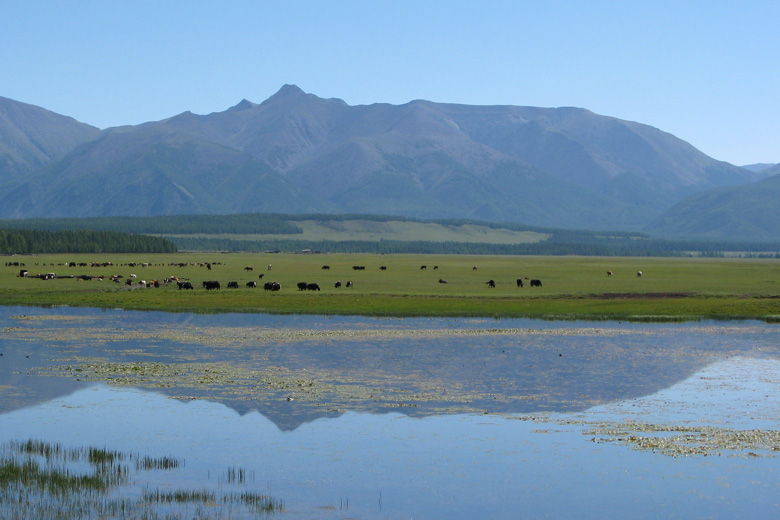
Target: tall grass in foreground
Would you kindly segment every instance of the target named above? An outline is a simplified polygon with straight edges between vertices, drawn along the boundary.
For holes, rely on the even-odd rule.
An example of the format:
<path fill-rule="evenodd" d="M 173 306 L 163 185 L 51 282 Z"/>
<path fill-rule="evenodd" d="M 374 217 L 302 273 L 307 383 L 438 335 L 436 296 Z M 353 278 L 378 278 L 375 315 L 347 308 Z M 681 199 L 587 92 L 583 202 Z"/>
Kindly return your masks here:
<path fill-rule="evenodd" d="M 175 520 L 187 518 L 214 519 L 227 517 L 234 519 L 264 518 L 283 509 L 282 501 L 266 495 L 244 491 L 169 489 L 139 488 L 140 472 L 154 470 L 173 471 L 183 466 L 183 461 L 172 457 L 155 458 L 93 447 L 79 448 L 66 448 L 57 443 L 29 440 L 24 442 L 12 441 L 0 447 L 0 517 L 7 520 L 50 519 L 93 519 L 134 518 Z M 242 483 L 247 470 L 231 467 L 228 471 L 228 483 Z"/>

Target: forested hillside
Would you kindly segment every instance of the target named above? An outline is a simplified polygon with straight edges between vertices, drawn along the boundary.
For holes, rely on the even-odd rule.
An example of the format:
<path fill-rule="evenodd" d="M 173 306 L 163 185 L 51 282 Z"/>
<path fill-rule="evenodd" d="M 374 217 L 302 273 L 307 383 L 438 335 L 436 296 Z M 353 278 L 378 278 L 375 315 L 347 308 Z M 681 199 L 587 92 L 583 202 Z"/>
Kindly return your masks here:
<path fill-rule="evenodd" d="M 427 220 L 369 215 L 318 215 L 244 214 L 246 215 L 146 217 L 78 219 L 45 219 L 0 221 L 5 238 L 0 239 L 0 253 L 88 251 L 134 251 L 165 252 L 177 249 L 187 251 L 271 251 L 296 252 L 402 254 L 565 255 L 636 256 L 720 256 L 726 254 L 776 256 L 780 249 L 780 240 L 752 241 L 661 240 L 636 232 L 602 232 L 583 230 L 565 230 L 513 224 L 502 224 L 465 220 Z M 414 236 L 431 238 L 411 239 L 396 235 L 389 239 L 383 236 L 384 224 L 400 223 Z M 305 222 L 316 222 L 319 227 L 331 229 L 327 239 L 311 233 L 301 233 Z M 443 240 L 434 236 L 445 226 L 451 235 L 464 238 Z M 377 238 L 370 240 L 355 238 L 354 229 L 371 231 L 358 235 L 374 234 Z M 167 240 L 140 235 L 128 235 L 141 232 L 159 235 Z M 112 242 L 120 242 L 116 249 L 98 249 Z M 26 237 L 34 237 L 33 243 L 47 245 L 28 246 Z M 68 249 L 70 241 L 77 249 Z M 20 230 L 15 235 L 10 228 Z"/>
<path fill-rule="evenodd" d="M 177 251 L 176 246 L 168 240 L 158 237 L 108 231 L 69 230 L 52 232 L 48 231 L 23 229 L 0 229 L 0 254 L 9 255 L 20 254 L 63 253 L 168 253 Z"/>

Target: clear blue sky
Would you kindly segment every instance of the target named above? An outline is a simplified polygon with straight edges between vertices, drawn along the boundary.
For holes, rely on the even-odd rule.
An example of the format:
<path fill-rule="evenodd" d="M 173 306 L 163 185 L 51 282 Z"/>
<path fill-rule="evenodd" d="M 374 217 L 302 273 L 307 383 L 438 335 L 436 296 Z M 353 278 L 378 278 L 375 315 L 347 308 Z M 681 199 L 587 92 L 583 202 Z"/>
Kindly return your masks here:
<path fill-rule="evenodd" d="M 162 119 L 188 110 L 200 114 L 224 110 L 245 98 L 260 103 L 288 82 L 323 98 L 337 97 L 352 105 L 378 103 L 402 104 L 415 99 L 480 105 L 577 106 L 601 114 L 648 124 L 684 139 L 712 157 L 733 163 L 780 162 L 780 0 L 684 1 L 448 1 L 232 1 L 158 0 L 42 1 L 0 0 L 0 96 L 37 105 L 101 128 Z"/>

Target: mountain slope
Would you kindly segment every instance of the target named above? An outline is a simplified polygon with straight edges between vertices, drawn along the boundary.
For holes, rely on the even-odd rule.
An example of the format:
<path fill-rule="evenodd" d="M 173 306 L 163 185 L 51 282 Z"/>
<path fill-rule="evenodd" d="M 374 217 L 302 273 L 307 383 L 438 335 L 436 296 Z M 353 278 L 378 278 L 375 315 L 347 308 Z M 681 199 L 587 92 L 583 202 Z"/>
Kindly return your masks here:
<path fill-rule="evenodd" d="M 104 132 L 99 139 L 78 148 L 62 160 L 48 168 L 34 179 L 22 183 L 0 201 L 1 214 L 8 217 L 26 216 L 32 207 L 40 217 L 129 216 L 188 214 L 212 214 L 254 211 L 265 212 L 279 212 L 292 203 L 315 210 L 299 193 L 266 164 L 241 152 L 211 143 L 182 138 L 174 134 L 163 134 L 147 127 L 133 130 L 119 129 Z M 46 190 L 39 189 L 41 185 L 48 186 Z"/>
<path fill-rule="evenodd" d="M 693 195 L 680 202 L 649 225 L 645 231 L 658 236 L 687 238 L 736 239 L 758 241 L 779 241 L 780 234 L 780 175 L 775 175 L 764 180 L 752 184 L 736 187 L 720 188 Z"/>
<path fill-rule="evenodd" d="M 77 121 L 72 118 L 53 113 L 42 108 L 0 97 L 0 184 L 20 178 L 24 174 L 43 167 L 63 157 L 77 146 L 96 137 L 100 130 Z"/>
<path fill-rule="evenodd" d="M 351 106 L 338 99 L 323 99 L 287 84 L 260 105 L 244 100 L 225 111 L 200 116 L 188 112 L 160 121 L 105 130 L 54 163 L 44 163 L 34 175 L 5 184 L 0 207 L 0 216 L 7 217 L 261 212 L 266 211 L 388 214 L 428 218 L 469 218 L 543 226 L 601 229 L 640 229 L 686 195 L 717 187 L 745 184 L 756 180 L 760 174 L 712 159 L 676 137 L 649 126 L 598 115 L 583 109 L 455 105 L 416 100 L 403 105 L 380 104 Z"/>

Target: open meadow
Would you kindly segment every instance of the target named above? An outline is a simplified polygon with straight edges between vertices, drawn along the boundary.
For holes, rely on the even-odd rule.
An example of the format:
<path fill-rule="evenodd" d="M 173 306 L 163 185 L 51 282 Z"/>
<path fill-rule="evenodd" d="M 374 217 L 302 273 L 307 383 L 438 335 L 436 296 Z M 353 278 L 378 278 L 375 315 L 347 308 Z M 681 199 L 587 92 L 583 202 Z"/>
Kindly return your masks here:
<path fill-rule="evenodd" d="M 771 259 L 576 257 L 421 255 L 223 253 L 179 253 L 171 254 L 71 254 L 4 257 L 0 272 L 0 300 L 5 305 L 61 305 L 153 310 L 209 312 L 250 312 L 408 316 L 469 316 L 532 317 L 554 319 L 608 319 L 663 320 L 752 318 L 773 321 L 780 319 L 780 261 Z M 298 282 L 316 283 L 321 290 L 298 290 Z M 220 290 L 205 290 L 203 281 L 220 281 Z M 265 282 L 278 282 L 279 291 L 263 290 Z M 192 289 L 179 289 L 176 281 L 190 281 Z M 539 280 L 542 286 L 531 286 L 531 280 Z M 237 282 L 238 288 L 228 288 L 229 282 Z M 57 277 L 43 280 L 49 272 Z M 246 286 L 256 281 L 256 289 Z M 23 269 L 29 276 L 18 276 Z"/>

